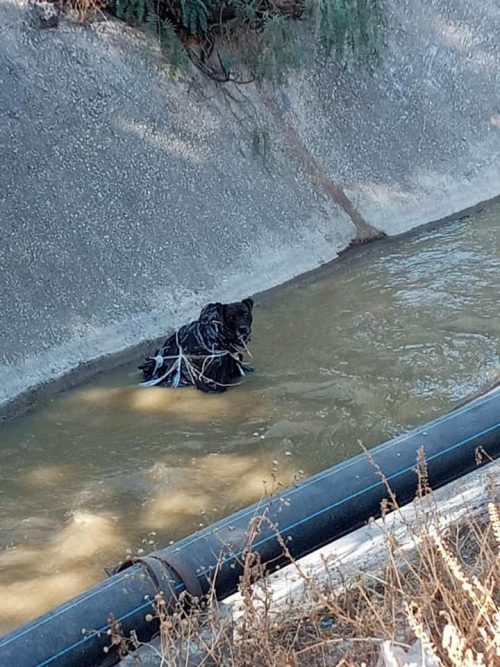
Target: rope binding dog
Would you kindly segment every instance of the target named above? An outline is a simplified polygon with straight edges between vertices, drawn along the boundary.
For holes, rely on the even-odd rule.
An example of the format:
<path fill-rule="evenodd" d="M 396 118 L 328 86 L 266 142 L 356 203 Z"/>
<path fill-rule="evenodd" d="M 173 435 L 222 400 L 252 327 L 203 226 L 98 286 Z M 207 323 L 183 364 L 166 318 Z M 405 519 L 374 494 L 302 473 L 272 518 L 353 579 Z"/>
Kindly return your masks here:
<path fill-rule="evenodd" d="M 156 351 L 154 356 L 147 358 L 139 368 L 143 371 L 144 380 L 140 385 L 148 387 L 161 385 L 175 388 L 189 386 L 194 386 L 203 391 L 212 393 L 225 391 L 229 387 L 235 386 L 241 383 L 241 379 L 254 370 L 242 360 L 245 353 L 249 354 L 248 345 L 251 335 L 253 300 L 248 298 L 240 302 L 226 304 L 212 303 L 204 307 L 198 319 L 180 328 L 167 339 L 162 347 Z"/>

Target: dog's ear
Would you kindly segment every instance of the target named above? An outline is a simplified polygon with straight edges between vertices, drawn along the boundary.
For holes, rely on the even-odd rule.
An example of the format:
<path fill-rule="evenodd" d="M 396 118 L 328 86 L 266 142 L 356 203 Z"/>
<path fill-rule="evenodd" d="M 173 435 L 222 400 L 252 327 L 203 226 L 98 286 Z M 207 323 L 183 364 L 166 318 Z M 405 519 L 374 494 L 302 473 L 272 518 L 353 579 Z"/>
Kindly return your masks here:
<path fill-rule="evenodd" d="M 242 303 L 246 305 L 251 312 L 254 305 L 254 302 L 252 298 L 247 298 L 243 300 Z"/>
<path fill-rule="evenodd" d="M 223 317 L 223 309 L 224 307 L 222 303 L 218 302 L 214 303 L 211 303 L 204 307 L 201 312 L 199 318 L 200 322 L 206 325 L 210 324 L 214 319 L 218 319 Z"/>

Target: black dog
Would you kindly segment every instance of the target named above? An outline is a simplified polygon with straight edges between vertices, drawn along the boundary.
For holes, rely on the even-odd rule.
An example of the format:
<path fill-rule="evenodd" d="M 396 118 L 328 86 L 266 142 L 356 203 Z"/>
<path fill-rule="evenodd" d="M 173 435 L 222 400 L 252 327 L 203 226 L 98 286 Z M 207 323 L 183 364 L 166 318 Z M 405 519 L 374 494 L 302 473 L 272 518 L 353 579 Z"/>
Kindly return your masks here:
<path fill-rule="evenodd" d="M 243 362 L 243 354 L 247 349 L 251 332 L 253 300 L 248 298 L 240 302 L 227 304 L 215 303 L 209 304 L 201 311 L 199 319 L 182 327 L 168 338 L 161 349 L 157 350 L 154 357 L 150 357 L 139 367 L 143 372 L 145 380 L 142 384 L 146 386 L 163 385 L 171 387 L 195 386 L 205 392 L 221 392 L 232 386 L 239 384 L 238 380 L 253 370 Z"/>

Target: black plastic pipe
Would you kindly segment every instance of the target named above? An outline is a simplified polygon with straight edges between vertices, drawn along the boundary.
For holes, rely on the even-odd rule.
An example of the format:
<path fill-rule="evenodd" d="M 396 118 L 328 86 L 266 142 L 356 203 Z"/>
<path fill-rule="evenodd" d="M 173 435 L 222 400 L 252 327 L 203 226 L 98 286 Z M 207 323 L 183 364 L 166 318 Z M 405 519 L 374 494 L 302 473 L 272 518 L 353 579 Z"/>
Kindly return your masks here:
<path fill-rule="evenodd" d="M 104 650 L 110 643 L 109 632 L 113 619 L 120 623 L 121 631 L 127 636 L 133 629 L 141 641 L 148 641 L 156 631 L 155 622 L 150 620 L 155 595 L 161 591 L 170 607 L 174 608 L 178 595 L 187 590 L 191 595 L 200 596 L 214 583 L 219 600 L 236 591 L 242 570 L 242 556 L 248 546 L 247 534 L 256 517 L 266 516 L 253 540 L 252 549 L 260 554 L 262 563 L 272 564 L 271 569 L 286 563 L 287 559 L 276 533 L 277 527 L 293 558 L 299 558 L 356 529 L 372 517 L 380 516 L 380 502 L 388 496 L 387 482 L 401 505 L 412 500 L 417 489 L 416 464 L 420 448 L 425 452 L 430 486 L 435 489 L 475 469 L 481 457 L 484 462 L 500 455 L 500 391 L 496 391 L 440 418 L 345 462 L 338 464 L 271 498 L 251 506 L 165 549 L 139 560 L 88 591 L 0 639 L 0 667 L 7 667 L 92 667 L 116 664 L 119 657 L 116 649 Z"/>

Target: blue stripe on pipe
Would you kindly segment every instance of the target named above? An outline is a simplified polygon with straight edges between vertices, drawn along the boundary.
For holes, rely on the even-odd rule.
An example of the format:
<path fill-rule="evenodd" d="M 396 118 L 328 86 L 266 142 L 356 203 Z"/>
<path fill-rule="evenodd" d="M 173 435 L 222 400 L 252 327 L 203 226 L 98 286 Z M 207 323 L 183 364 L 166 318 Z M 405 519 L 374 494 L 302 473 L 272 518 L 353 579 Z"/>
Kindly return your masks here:
<path fill-rule="evenodd" d="M 36 667 L 44 667 L 58 658 L 63 656 L 75 648 L 102 632 L 106 632 L 110 627 L 109 623 L 106 625 L 84 638 L 54 655 L 48 658 L 42 662 L 38 663 Z M 125 614 L 117 619 L 117 622 L 121 621 L 133 614 L 153 604 L 150 600 L 142 605 Z"/>

